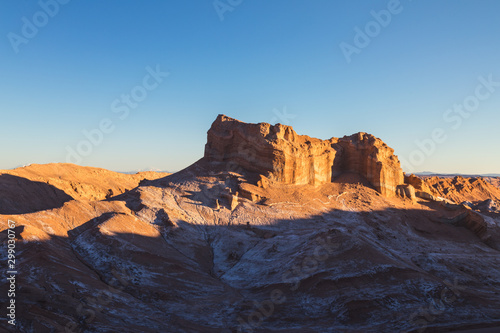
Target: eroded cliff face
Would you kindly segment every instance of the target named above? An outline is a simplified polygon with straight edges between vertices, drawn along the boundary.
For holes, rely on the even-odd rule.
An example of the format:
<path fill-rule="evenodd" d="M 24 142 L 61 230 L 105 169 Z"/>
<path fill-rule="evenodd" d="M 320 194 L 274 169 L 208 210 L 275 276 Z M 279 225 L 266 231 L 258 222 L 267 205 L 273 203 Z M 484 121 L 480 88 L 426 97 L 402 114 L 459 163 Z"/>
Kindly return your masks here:
<path fill-rule="evenodd" d="M 394 154 L 394 150 L 386 145 L 383 141 L 370 134 L 360 132 L 356 134 L 340 139 L 338 145 L 342 147 L 341 159 L 342 167 L 334 171 L 338 173 L 349 172 L 355 172 L 366 177 L 369 182 L 382 194 L 386 196 L 393 196 L 396 192 L 397 186 L 404 183 L 404 175 L 398 159 Z"/>
<path fill-rule="evenodd" d="M 248 124 L 223 115 L 219 115 L 208 132 L 207 143 L 205 149 L 205 160 L 212 162 L 225 163 L 230 170 L 245 170 L 258 173 L 281 183 L 301 185 L 305 184 L 318 185 L 330 182 L 336 177 L 346 172 L 354 172 L 363 176 L 382 194 L 386 196 L 394 196 L 397 185 L 404 183 L 404 176 L 398 160 L 393 150 L 380 140 L 369 134 L 359 133 L 339 139 L 322 140 L 303 135 L 299 135 L 289 126 L 278 124 L 274 126 L 266 123 Z"/>

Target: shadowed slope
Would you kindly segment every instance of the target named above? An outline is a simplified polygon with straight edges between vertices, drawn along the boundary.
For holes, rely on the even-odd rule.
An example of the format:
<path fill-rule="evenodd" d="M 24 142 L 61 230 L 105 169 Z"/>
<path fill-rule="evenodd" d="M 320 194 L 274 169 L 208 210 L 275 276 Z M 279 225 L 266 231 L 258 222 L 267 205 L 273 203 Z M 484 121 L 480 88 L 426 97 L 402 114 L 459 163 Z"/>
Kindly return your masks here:
<path fill-rule="evenodd" d="M 23 214 L 60 207 L 66 202 L 73 199 L 73 198 L 60 189 L 46 183 L 28 180 L 28 179 L 7 174 L 0 174 L 0 214 Z"/>
<path fill-rule="evenodd" d="M 12 170 L 0 170 L 0 214 L 22 214 L 60 207 L 69 200 L 103 200 L 122 193 L 135 187 L 142 181 L 154 179 L 169 175 L 168 173 L 142 172 L 131 175 L 114 172 L 103 169 L 79 166 L 71 164 L 56 164 L 39 165 L 35 164 Z"/>

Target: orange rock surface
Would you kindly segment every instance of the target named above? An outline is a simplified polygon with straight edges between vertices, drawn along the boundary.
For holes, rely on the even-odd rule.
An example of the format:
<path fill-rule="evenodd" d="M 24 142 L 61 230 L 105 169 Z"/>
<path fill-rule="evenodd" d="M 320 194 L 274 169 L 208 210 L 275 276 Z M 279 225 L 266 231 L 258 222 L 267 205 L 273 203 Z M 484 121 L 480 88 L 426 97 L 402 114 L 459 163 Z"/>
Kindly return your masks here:
<path fill-rule="evenodd" d="M 396 186 L 404 183 L 403 173 L 394 151 L 379 139 L 369 134 L 359 133 L 341 138 L 332 138 L 328 140 L 322 140 L 303 135 L 299 135 L 289 126 L 278 124 L 274 126 L 266 123 L 248 124 L 223 115 L 219 115 L 208 132 L 205 150 L 205 161 L 223 163 L 230 169 L 235 170 L 242 169 L 264 175 L 271 179 L 282 183 L 300 185 L 306 184 L 319 185 L 331 182 L 336 177 L 346 172 L 354 172 L 363 176 L 382 194 L 386 196 L 395 196 Z"/>

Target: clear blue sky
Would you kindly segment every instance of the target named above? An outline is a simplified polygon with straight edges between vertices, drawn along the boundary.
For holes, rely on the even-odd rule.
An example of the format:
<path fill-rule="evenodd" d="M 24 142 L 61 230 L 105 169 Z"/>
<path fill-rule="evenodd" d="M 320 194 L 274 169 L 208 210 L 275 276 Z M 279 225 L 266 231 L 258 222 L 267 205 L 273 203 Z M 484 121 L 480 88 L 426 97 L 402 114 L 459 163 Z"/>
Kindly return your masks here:
<path fill-rule="evenodd" d="M 428 0 L 372 1 L 288 0 L 221 0 L 217 11 L 212 0 L 202 1 L 89 1 L 73 0 L 55 7 L 53 0 L 39 2 L 10 0 L 0 3 L 0 50 L 1 170 L 31 163 L 67 162 L 68 148 L 77 152 L 78 146 L 88 156 L 80 156 L 79 164 L 124 171 L 144 169 L 179 170 L 202 157 L 208 128 L 219 112 L 247 122 L 289 123 L 298 133 L 326 139 L 364 131 L 382 138 L 406 162 L 406 171 L 422 171 L 474 173 L 500 173 L 498 130 L 500 123 L 500 83 L 500 44 L 500 1 Z M 107 134 L 93 136 L 96 144 L 89 143 L 82 131 L 94 131 L 104 119 Z M 133 91 L 139 102 L 130 107 L 121 98 Z M 441 128 L 439 143 L 428 143 L 435 128 Z M 446 110 L 467 102 L 470 112 Z M 147 72 L 157 70 L 170 73 L 155 80 Z M 372 14 L 383 10 L 378 23 Z M 485 85 L 478 77 L 495 82 Z M 427 142 L 422 148 L 417 145 L 416 140 Z"/>

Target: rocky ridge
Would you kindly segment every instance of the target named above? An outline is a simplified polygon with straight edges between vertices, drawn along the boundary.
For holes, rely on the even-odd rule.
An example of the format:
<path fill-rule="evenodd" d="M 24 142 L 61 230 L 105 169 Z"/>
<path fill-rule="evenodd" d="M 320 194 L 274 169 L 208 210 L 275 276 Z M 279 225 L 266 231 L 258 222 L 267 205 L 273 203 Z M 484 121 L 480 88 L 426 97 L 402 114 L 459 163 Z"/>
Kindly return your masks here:
<path fill-rule="evenodd" d="M 52 163 L 43 165 L 35 164 L 11 170 L 0 170 L 0 214 L 12 214 L 32 212 L 59 207 L 70 200 L 87 201 L 94 201 L 103 200 L 123 193 L 139 185 L 141 181 L 156 179 L 169 175 L 169 173 L 155 172 L 140 172 L 133 174 L 127 174 L 115 172 L 100 168 L 84 167 L 72 164 L 60 163 Z"/>

